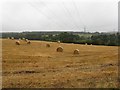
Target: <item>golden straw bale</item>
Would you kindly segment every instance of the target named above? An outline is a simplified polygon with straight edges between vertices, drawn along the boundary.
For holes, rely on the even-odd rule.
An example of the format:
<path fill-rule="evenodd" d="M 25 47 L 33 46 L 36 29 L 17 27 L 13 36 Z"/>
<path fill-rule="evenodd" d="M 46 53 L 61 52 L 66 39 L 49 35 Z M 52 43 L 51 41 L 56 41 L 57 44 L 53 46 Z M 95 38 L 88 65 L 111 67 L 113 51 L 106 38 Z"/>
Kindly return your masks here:
<path fill-rule="evenodd" d="M 74 52 L 74 54 L 79 54 L 79 50 L 77 49 L 75 49 Z"/>
<path fill-rule="evenodd" d="M 63 47 L 59 46 L 56 51 L 59 52 L 63 52 Z"/>
<path fill-rule="evenodd" d="M 16 45 L 20 45 L 20 41 L 16 41 Z"/>

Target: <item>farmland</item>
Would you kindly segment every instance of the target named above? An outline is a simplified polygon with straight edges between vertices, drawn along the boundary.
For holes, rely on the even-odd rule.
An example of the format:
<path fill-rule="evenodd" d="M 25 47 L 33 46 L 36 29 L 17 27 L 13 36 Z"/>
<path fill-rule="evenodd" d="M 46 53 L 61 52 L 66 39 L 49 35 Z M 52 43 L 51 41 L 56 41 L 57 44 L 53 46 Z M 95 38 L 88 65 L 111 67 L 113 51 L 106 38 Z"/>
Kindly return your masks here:
<path fill-rule="evenodd" d="M 31 45 L 25 43 L 27 42 L 21 40 L 21 45 L 16 45 L 14 40 L 7 39 L 3 39 L 2 42 L 2 76 L 2 83 L 3 88 L 43 88 L 47 87 L 52 88 L 81 88 L 89 88 L 87 87 L 96 88 L 108 88 L 112 87 L 113 88 L 117 87 L 118 83 L 117 81 L 118 77 L 118 47 L 116 46 L 104 46 L 90 45 L 72 44 L 51 42 L 41 41 L 31 41 Z M 59 46 L 62 46 L 64 50 L 62 51 L 64 52 L 56 52 L 56 48 Z M 76 55 L 72 54 L 75 49 L 79 49 L 80 53 L 80 54 Z M 49 42 L 50 46 L 51 47 L 46 47 L 47 42 L 48 44 Z"/>

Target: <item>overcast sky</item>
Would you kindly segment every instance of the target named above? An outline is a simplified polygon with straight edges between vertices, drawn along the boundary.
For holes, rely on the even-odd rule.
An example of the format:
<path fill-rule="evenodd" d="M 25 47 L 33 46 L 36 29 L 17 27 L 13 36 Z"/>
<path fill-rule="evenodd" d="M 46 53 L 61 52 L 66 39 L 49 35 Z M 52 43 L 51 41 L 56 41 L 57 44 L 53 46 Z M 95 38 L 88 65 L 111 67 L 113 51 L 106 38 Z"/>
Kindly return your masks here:
<path fill-rule="evenodd" d="M 83 31 L 85 27 L 86 29 L 86 31 L 90 31 L 93 32 L 98 31 L 100 32 L 117 31 L 118 23 L 118 1 L 120 0 L 3 0 L 2 2 L 2 6 L 1 10 L 2 18 L 0 18 L 0 23 L 2 23 L 2 31 L 5 32 L 15 32 L 20 31 L 18 32 L 25 31 L 43 31 L 47 30 L 56 31 L 60 30 L 61 31 L 65 30 L 78 31 Z"/>

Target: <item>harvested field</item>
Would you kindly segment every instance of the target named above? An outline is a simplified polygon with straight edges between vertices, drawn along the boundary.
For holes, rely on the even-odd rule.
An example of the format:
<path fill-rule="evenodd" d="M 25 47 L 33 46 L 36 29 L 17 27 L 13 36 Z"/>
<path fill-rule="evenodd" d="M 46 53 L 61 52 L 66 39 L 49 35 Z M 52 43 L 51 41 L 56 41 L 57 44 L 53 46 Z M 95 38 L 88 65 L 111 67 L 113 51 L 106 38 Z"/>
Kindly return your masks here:
<path fill-rule="evenodd" d="M 62 87 L 69 88 L 90 88 L 113 88 L 117 87 L 118 83 L 117 81 L 118 77 L 118 47 L 114 46 L 101 46 L 89 45 L 69 44 L 61 43 L 60 46 L 64 47 L 64 52 L 56 52 L 56 48 L 60 45 L 59 44 L 55 42 L 49 42 L 49 44 L 51 45 L 50 48 L 46 48 L 46 45 L 48 42 L 40 41 L 30 41 L 33 42 L 29 45 L 25 43 L 27 42 L 21 42 L 21 45 L 17 45 L 15 44 L 15 40 L 5 39 L 3 40 L 2 41 L 2 62 L 3 88 L 42 88 L 46 87 L 53 88 L 64 88 Z M 73 52 L 76 48 L 80 50 L 80 54 L 74 55 Z"/>

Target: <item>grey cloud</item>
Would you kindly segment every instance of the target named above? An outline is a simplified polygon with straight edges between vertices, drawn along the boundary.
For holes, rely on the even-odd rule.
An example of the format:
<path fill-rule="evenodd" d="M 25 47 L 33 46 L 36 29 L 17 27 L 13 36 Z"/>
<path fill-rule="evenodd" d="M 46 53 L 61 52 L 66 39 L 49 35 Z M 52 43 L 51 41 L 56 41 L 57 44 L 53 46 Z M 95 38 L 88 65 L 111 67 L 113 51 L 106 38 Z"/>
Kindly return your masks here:
<path fill-rule="evenodd" d="M 90 2 L 78 2 L 77 0 L 73 0 L 67 1 L 63 0 L 54 2 L 51 2 L 55 0 L 50 1 L 38 0 L 40 1 L 32 2 L 5 2 L 3 3 L 2 14 L 3 17 L 2 18 L 3 31 L 14 31 L 37 30 L 77 30 L 82 31 L 85 25 L 88 31 L 110 31 L 117 30 L 117 25 L 118 15 L 117 8 L 118 10 L 117 3 L 115 2 L 96 2 L 98 1 Z"/>

